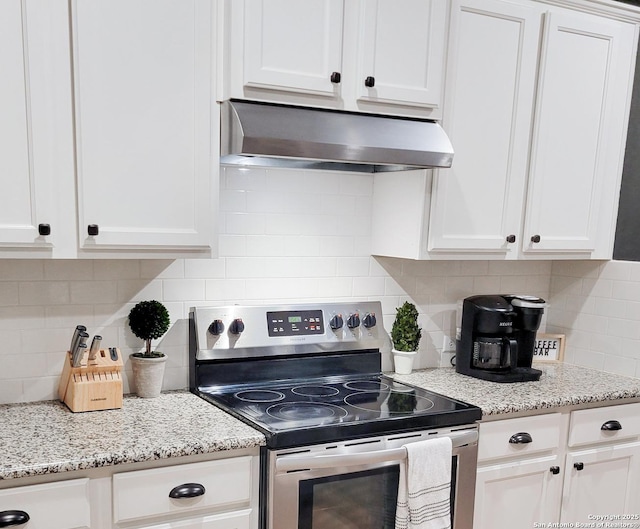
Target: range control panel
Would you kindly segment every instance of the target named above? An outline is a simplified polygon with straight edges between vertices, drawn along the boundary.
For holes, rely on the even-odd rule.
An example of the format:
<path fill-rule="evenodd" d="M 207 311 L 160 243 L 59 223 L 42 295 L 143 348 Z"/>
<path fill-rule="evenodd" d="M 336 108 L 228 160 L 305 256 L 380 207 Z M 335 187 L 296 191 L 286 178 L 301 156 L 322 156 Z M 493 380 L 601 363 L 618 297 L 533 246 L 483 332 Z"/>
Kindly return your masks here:
<path fill-rule="evenodd" d="M 191 309 L 191 317 L 196 338 L 198 359 L 215 359 L 238 358 L 258 355 L 276 355 L 347 350 L 380 349 L 389 339 L 382 325 L 382 311 L 380 302 L 358 302 L 307 304 L 275 306 L 239 305 L 212 307 L 199 307 Z"/>
<path fill-rule="evenodd" d="M 312 310 L 310 311 L 289 311 L 267 312 L 267 324 L 269 336 L 288 336 L 324 334 L 324 318 L 321 310 Z"/>

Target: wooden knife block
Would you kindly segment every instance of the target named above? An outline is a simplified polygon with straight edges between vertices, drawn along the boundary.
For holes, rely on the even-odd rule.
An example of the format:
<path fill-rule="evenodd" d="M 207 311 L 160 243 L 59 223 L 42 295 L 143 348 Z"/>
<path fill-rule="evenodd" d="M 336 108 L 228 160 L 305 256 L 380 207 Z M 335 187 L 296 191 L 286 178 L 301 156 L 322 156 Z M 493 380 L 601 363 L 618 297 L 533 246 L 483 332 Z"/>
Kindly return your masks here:
<path fill-rule="evenodd" d="M 123 366 L 122 357 L 119 349 L 115 349 L 117 356 L 116 361 L 111 358 L 109 350 L 100 349 L 94 360 L 89 361 L 86 351 L 79 367 L 72 367 L 71 353 L 67 352 L 58 390 L 59 398 L 74 412 L 94 411 L 121 408 L 123 400 L 123 393 L 122 370 Z"/>

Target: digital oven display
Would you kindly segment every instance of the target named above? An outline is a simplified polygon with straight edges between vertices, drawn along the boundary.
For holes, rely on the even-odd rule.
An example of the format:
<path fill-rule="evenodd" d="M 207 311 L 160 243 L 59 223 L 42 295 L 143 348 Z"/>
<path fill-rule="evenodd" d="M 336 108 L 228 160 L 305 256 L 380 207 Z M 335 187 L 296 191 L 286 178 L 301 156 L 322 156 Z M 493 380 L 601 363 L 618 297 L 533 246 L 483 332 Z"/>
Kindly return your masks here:
<path fill-rule="evenodd" d="M 281 336 L 314 335 L 319 335 L 324 334 L 324 324 L 322 310 L 306 310 L 304 311 L 289 311 L 267 312 L 267 317 L 268 333 L 270 337 Z"/>

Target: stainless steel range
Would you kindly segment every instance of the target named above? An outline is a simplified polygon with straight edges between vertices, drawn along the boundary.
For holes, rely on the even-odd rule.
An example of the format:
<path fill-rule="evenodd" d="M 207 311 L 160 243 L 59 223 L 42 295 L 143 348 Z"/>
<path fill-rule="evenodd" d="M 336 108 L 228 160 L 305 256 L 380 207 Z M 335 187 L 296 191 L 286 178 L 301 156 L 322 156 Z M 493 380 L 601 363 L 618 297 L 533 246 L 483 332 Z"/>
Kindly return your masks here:
<path fill-rule="evenodd" d="M 266 529 L 346 529 L 393 528 L 400 462 L 406 455 L 403 445 L 438 436 L 450 436 L 453 445 L 451 510 L 454 529 L 470 528 L 472 522 L 477 452 L 477 426 L 473 423 L 482 416 L 479 408 L 393 379 L 381 373 L 381 350 L 390 340 L 380 321 L 382 312 L 379 301 L 352 303 L 327 303 L 279 306 L 235 306 L 196 308 L 190 314 L 190 387 L 193 392 L 264 433 L 268 443 L 262 452 L 262 526 Z"/>

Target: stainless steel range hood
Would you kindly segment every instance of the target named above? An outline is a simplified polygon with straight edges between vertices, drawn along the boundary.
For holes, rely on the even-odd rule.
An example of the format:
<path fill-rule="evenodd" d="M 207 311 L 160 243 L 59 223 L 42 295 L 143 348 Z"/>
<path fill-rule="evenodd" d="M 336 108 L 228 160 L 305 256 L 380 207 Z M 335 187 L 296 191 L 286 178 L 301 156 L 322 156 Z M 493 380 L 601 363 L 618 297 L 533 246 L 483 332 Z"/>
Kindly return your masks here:
<path fill-rule="evenodd" d="M 432 121 L 262 103 L 234 100 L 222 102 L 221 164 L 289 167 L 368 172 L 394 171 L 421 168 L 450 167 L 453 159 L 453 148 L 446 134 L 439 124 Z"/>

